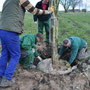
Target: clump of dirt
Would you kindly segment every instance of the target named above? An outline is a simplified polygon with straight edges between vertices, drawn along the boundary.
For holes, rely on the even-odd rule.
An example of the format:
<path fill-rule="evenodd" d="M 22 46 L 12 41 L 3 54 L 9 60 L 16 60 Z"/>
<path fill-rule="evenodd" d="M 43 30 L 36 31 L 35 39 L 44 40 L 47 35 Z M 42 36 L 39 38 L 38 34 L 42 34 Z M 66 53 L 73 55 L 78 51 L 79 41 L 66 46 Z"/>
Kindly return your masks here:
<path fill-rule="evenodd" d="M 43 44 L 39 45 L 37 45 L 37 50 L 40 55 L 43 59 L 50 58 L 51 58 L 52 52 L 52 44 L 51 43 L 43 42 Z"/>
<path fill-rule="evenodd" d="M 51 43 L 43 42 L 43 44 L 37 44 L 37 50 L 39 54 L 39 56 L 43 59 L 51 58 L 52 54 L 52 47 Z M 36 65 L 40 62 L 38 58 L 36 56 L 34 59 L 34 65 L 38 66 Z"/>

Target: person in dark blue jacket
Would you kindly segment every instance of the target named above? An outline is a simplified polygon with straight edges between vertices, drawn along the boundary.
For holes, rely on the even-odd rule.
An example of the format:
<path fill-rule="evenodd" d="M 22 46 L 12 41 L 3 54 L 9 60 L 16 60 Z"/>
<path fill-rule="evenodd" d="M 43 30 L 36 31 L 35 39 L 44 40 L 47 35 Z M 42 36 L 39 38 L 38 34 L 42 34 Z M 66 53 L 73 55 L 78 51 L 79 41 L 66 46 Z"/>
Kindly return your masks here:
<path fill-rule="evenodd" d="M 43 28 L 45 25 L 46 37 L 46 41 L 49 42 L 49 36 L 50 22 L 51 14 L 46 14 L 48 15 L 34 15 L 34 22 L 36 25 L 38 20 L 38 32 L 43 34 Z M 42 0 L 38 2 L 35 7 L 39 9 L 46 10 L 48 10 L 49 4 L 48 0 Z"/>
<path fill-rule="evenodd" d="M 82 52 L 85 53 L 86 48 L 87 44 L 86 41 L 78 37 L 75 37 L 73 36 L 73 37 L 70 37 L 63 40 L 63 44 L 60 50 L 59 50 L 59 54 L 61 56 L 64 52 L 66 48 L 69 48 L 71 50 L 71 56 L 68 62 L 69 62 L 69 64 L 71 65 L 74 61 L 76 57 L 79 59 L 80 56 L 82 56 L 81 54 L 82 54 Z M 77 57 L 77 55 L 79 51 L 79 54 L 78 57 Z M 82 50 L 83 50 L 83 51 Z M 82 52 L 81 51 L 82 51 Z"/>

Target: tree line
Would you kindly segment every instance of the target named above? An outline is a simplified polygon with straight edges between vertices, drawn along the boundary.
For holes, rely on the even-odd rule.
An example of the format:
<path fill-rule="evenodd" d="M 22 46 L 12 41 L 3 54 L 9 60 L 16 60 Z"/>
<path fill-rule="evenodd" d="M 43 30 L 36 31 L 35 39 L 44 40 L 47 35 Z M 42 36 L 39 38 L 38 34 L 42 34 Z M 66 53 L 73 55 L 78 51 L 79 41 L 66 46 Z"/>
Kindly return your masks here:
<path fill-rule="evenodd" d="M 65 13 L 68 12 L 70 7 L 71 7 L 73 12 L 75 12 L 75 8 L 78 7 L 76 6 L 82 4 L 83 0 L 59 0 L 60 3 L 63 7 L 65 11 Z"/>

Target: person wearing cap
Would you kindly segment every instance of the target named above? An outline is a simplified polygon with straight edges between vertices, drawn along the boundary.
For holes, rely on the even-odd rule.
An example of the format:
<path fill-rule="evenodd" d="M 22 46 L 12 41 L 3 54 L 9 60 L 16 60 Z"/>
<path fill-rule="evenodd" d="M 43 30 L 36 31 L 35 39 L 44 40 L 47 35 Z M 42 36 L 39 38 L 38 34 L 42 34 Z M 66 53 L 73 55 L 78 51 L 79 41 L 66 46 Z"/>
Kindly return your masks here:
<path fill-rule="evenodd" d="M 50 26 L 50 22 L 51 14 L 46 14 L 48 15 L 34 15 L 33 20 L 34 18 L 34 22 L 36 25 L 38 21 L 38 32 L 42 33 L 43 35 L 43 29 L 45 26 L 46 38 L 46 42 L 49 43 L 49 34 Z M 46 10 L 48 10 L 49 6 L 49 0 L 42 0 L 38 2 L 35 7 L 39 9 Z"/>
<path fill-rule="evenodd" d="M 52 9 L 49 8 L 49 10 L 43 10 L 35 8 L 30 2 L 29 0 L 5 0 L 5 2 L 4 2 L 2 11 L 0 19 L 0 37 L 2 49 L 1 53 L 0 62 L 0 87 L 5 87 L 12 86 L 14 84 L 12 80 L 12 78 L 18 63 L 20 58 L 20 47 L 19 34 L 22 34 L 24 31 L 24 18 L 26 10 L 34 15 L 40 15 L 49 14 L 53 12 Z M 8 64 L 8 59 L 10 59 L 9 63 Z"/>
<path fill-rule="evenodd" d="M 70 59 L 68 60 L 69 64 L 67 64 L 67 66 L 71 65 L 74 61 L 76 57 L 77 57 L 78 59 L 80 59 L 78 58 L 80 56 L 82 53 L 83 52 L 84 54 L 87 46 L 87 42 L 84 40 L 78 37 L 73 36 L 68 38 L 67 38 L 63 40 L 63 44 L 59 51 L 59 54 L 61 57 L 64 52 L 66 48 L 70 49 L 71 53 Z M 79 51 L 79 55 L 78 53 Z M 78 57 L 77 56 L 77 55 L 78 55 Z M 82 51 L 82 50 L 83 50 L 83 51 Z"/>
<path fill-rule="evenodd" d="M 41 42 L 43 39 L 43 35 L 40 33 L 36 33 L 38 34 L 27 34 L 21 37 L 20 40 L 21 53 L 21 57 L 20 62 L 22 64 L 25 69 L 29 69 L 36 68 L 36 67 L 37 66 L 33 65 L 34 59 L 34 57 L 36 57 L 40 60 L 42 60 L 42 59 L 39 55 L 36 49 L 36 46 L 37 42 Z M 24 54 L 26 52 L 27 55 L 22 54 L 22 53 L 24 49 Z"/>

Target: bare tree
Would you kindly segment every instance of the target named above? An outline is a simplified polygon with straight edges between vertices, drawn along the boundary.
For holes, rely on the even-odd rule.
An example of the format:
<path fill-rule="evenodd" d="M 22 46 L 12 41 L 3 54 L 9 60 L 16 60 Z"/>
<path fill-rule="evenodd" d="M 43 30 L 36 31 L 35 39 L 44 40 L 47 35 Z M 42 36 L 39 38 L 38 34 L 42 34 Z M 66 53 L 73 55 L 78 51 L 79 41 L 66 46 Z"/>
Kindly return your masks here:
<path fill-rule="evenodd" d="M 71 4 L 70 2 L 71 5 L 70 6 L 72 7 L 72 11 L 75 12 L 75 7 L 81 3 L 82 3 L 82 0 L 70 0 Z"/>
<path fill-rule="evenodd" d="M 71 4 L 71 1 L 69 0 L 60 0 L 60 3 L 63 7 L 65 11 L 65 13 L 69 11 L 68 10 Z"/>

